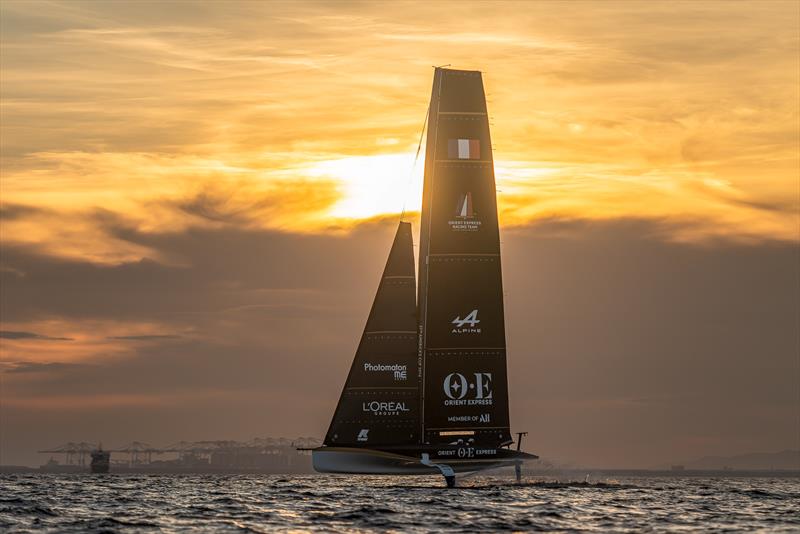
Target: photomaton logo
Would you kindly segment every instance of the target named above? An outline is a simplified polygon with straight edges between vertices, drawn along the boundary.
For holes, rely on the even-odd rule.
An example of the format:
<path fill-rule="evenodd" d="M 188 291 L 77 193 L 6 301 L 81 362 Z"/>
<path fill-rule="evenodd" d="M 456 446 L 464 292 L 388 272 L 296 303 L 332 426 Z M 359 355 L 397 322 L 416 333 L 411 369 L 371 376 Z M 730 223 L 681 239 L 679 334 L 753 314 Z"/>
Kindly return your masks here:
<path fill-rule="evenodd" d="M 474 309 L 466 316 L 462 319 L 459 314 L 451 323 L 456 326 L 451 331 L 451 333 L 458 334 L 480 333 L 481 329 L 476 326 L 481 322 L 477 317 L 478 313 L 478 309 Z"/>
<path fill-rule="evenodd" d="M 407 366 L 400 364 L 375 364 L 367 362 L 364 365 L 364 372 L 385 372 L 392 373 L 393 379 L 396 381 L 403 381 L 407 379 Z"/>

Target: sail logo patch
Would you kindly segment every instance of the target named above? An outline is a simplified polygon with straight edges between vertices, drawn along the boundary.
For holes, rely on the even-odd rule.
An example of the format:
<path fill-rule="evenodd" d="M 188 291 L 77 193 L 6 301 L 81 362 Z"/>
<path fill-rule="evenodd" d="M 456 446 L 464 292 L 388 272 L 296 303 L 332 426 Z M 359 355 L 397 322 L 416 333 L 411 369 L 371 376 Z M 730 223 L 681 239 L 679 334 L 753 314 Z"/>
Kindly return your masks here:
<path fill-rule="evenodd" d="M 361 429 L 357 437 L 357 441 L 361 442 L 365 442 L 368 441 L 368 435 L 369 429 Z"/>
<path fill-rule="evenodd" d="M 395 416 L 405 412 L 409 412 L 410 411 L 405 402 L 385 401 L 371 401 L 362 403 L 362 412 L 371 413 L 376 416 Z"/>
<path fill-rule="evenodd" d="M 470 232 L 478 231 L 482 221 L 478 219 L 473 207 L 472 196 L 472 192 L 467 192 L 460 195 L 456 206 L 455 217 L 447 222 L 453 231 Z"/>
<path fill-rule="evenodd" d="M 477 326 L 481 321 L 477 318 L 478 310 L 475 309 L 462 319 L 459 314 L 451 323 L 456 326 L 452 328 L 451 333 L 458 334 L 481 333 L 481 329 Z"/>
<path fill-rule="evenodd" d="M 403 381 L 407 380 L 407 366 L 399 364 L 375 364 L 366 362 L 368 363 L 364 363 L 364 372 L 387 372 L 392 373 L 393 379 L 396 381 Z"/>
<path fill-rule="evenodd" d="M 450 423 L 491 423 L 491 414 L 487 413 L 482 414 L 470 415 L 464 415 L 448 416 L 447 420 L 449 424 Z"/>
<path fill-rule="evenodd" d="M 476 139 L 448 139 L 448 159 L 480 159 L 480 141 Z"/>
<path fill-rule="evenodd" d="M 474 380 L 470 381 L 466 376 L 460 373 L 455 372 L 447 375 L 443 381 L 443 390 L 447 398 L 443 401 L 445 406 L 458 406 L 493 405 L 492 392 L 492 373 L 479 372 L 473 373 Z"/>
<path fill-rule="evenodd" d="M 456 456 L 460 458 L 472 458 L 478 456 L 497 456 L 497 449 L 496 449 L 465 447 L 460 447 L 456 449 L 442 449 L 437 451 L 436 453 L 438 457 L 451 457 Z"/>

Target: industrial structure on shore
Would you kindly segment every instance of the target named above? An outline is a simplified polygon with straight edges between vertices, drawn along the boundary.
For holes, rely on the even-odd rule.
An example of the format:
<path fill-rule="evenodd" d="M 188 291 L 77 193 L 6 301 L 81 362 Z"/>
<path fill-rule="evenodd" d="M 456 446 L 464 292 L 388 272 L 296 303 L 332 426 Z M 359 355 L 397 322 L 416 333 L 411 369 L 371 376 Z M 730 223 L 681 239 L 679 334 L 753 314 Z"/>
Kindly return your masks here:
<path fill-rule="evenodd" d="M 155 447 L 146 443 L 135 441 L 120 447 L 103 449 L 111 454 L 110 472 L 173 473 L 312 473 L 310 454 L 303 450 L 319 446 L 321 442 L 314 438 L 256 438 L 247 442 L 225 440 L 188 442 L 182 441 L 163 447 Z M 51 454 L 50 459 L 40 469 L 47 472 L 79 472 L 88 471 L 92 452 L 97 450 L 97 444 L 85 442 L 70 442 L 59 446 L 38 451 L 42 454 Z M 62 454 L 62 462 L 55 458 Z"/>

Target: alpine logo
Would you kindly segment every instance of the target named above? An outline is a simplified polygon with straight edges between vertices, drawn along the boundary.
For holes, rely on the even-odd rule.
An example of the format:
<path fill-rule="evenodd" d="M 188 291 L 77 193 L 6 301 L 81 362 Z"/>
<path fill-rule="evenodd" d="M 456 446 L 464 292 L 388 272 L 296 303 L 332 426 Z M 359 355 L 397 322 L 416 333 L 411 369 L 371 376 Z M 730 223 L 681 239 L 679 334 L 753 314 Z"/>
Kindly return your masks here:
<path fill-rule="evenodd" d="M 447 222 L 452 230 L 462 232 L 474 232 L 479 230 L 481 222 L 477 217 L 473 207 L 472 192 L 467 192 L 460 195 L 457 202 L 454 219 Z"/>
<path fill-rule="evenodd" d="M 361 442 L 365 442 L 368 441 L 368 435 L 369 429 L 361 429 L 357 437 L 357 441 Z"/>
<path fill-rule="evenodd" d="M 462 319 L 459 314 L 451 323 L 455 326 L 450 333 L 458 334 L 481 333 L 481 329 L 477 326 L 481 321 L 477 318 L 478 310 L 474 309 Z"/>
<path fill-rule="evenodd" d="M 455 372 L 447 375 L 443 381 L 443 390 L 447 398 L 443 403 L 447 406 L 492 405 L 492 373 L 478 372 L 472 374 L 474 380 L 469 380 L 465 375 Z"/>

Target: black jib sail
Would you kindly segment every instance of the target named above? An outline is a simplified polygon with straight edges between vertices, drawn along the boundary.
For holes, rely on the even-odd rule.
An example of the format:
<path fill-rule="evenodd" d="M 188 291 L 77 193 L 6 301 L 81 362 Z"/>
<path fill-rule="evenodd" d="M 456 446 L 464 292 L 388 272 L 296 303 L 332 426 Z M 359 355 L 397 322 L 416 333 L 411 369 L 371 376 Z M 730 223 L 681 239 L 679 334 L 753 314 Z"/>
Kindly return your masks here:
<path fill-rule="evenodd" d="M 483 446 L 497 447 L 511 442 L 509 423 L 503 297 L 495 183 L 488 118 L 481 72 L 436 68 L 428 123 L 419 256 L 419 312 L 421 339 L 419 350 L 422 361 L 422 411 L 421 430 L 424 444 L 463 442 Z"/>
<path fill-rule="evenodd" d="M 415 295 L 415 278 L 411 223 L 400 222 L 370 314 L 332 421 L 324 442 L 326 446 L 370 447 L 419 443 L 420 420 L 419 385 L 417 355 L 417 321 Z"/>

